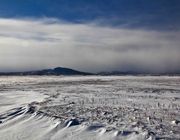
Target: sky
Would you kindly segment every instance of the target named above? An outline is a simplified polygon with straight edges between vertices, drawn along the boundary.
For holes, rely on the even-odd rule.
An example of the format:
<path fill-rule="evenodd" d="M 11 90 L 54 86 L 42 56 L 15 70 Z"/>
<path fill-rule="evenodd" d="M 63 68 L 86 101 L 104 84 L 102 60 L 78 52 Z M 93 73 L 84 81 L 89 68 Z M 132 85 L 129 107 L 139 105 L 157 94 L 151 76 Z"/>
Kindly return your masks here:
<path fill-rule="evenodd" d="M 58 67 L 58 66 L 71 68 L 83 71 L 91 72 L 110 71 L 120 71 L 125 72 L 130 71 L 134 72 L 157 73 L 175 73 L 180 72 L 180 0 L 0 0 L 0 72 L 24 71 L 35 70 Z"/>

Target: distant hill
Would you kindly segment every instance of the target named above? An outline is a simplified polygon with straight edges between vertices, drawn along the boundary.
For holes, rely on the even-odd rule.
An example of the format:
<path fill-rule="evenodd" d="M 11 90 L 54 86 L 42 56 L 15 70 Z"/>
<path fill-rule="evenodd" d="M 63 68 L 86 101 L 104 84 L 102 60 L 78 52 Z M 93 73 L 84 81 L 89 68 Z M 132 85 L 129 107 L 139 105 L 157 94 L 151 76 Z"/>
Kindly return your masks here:
<path fill-rule="evenodd" d="M 21 76 L 26 75 L 93 75 L 92 73 L 84 72 L 79 71 L 68 68 L 60 67 L 56 67 L 58 68 L 51 69 L 47 69 L 35 71 L 19 72 L 14 72 L 4 73 L 0 73 L 0 75 L 16 75 L 18 76 L 23 75 Z"/>
<path fill-rule="evenodd" d="M 98 75 L 137 75 L 141 73 L 126 71 L 128 72 L 115 71 L 111 71 L 113 72 L 99 72 Z"/>
<path fill-rule="evenodd" d="M 142 75 L 149 76 L 147 75 L 152 76 L 159 76 L 163 75 L 172 76 L 180 76 L 180 72 L 176 72 L 162 73 L 154 73 L 142 72 L 128 71 L 124 72 L 120 71 L 114 71 L 110 72 L 99 72 L 98 75 L 107 76 L 114 76 L 112 75 L 116 76 L 117 74 L 117 76 L 130 75 L 135 75 L 136 76 L 141 75 L 144 76 Z"/>
<path fill-rule="evenodd" d="M 33 75 L 40 75 L 38 76 L 45 75 L 64 75 L 68 76 L 69 74 L 69 76 L 74 75 L 96 75 L 107 76 L 111 76 L 115 75 L 113 76 L 120 75 L 118 76 L 129 75 L 147 75 L 158 76 L 163 75 L 176 76 L 180 76 L 180 72 L 164 73 L 150 73 L 142 72 L 126 71 L 125 72 L 119 71 L 106 72 L 92 73 L 84 72 L 68 68 L 60 67 L 56 67 L 58 68 L 51 69 L 47 69 L 34 71 L 20 72 L 9 72 L 5 73 L 5 72 L 0 73 L 0 76 L 14 76 L 12 75 L 16 76 L 20 76 Z"/>

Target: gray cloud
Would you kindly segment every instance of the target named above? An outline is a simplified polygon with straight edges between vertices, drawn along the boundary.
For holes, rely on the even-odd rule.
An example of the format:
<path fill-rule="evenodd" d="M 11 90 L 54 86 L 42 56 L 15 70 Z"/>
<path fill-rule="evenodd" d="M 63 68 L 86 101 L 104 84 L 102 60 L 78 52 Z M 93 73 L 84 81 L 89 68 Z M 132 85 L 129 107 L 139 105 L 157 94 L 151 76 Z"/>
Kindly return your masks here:
<path fill-rule="evenodd" d="M 68 67 L 91 72 L 106 71 L 118 70 L 121 71 L 134 71 L 157 72 L 169 72 L 180 71 L 180 39 L 179 41 L 180 31 L 149 31 L 145 30 L 117 28 L 100 26 L 95 23 L 79 24 L 72 24 L 54 19 L 6 19 L 0 18 L 0 71 L 21 71 L 48 68 L 59 66 Z"/>

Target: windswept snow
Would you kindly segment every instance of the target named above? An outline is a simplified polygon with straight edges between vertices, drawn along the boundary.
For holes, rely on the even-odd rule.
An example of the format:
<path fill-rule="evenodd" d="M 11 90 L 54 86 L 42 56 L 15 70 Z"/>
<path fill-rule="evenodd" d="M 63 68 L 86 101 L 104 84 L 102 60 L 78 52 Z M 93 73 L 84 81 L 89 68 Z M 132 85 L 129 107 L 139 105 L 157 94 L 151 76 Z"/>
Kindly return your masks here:
<path fill-rule="evenodd" d="M 175 139 L 180 139 L 180 77 L 156 76 L 76 76 L 70 77 L 72 76 L 63 77 L 65 76 L 23 76 L 17 77 L 0 77 L 0 139 L 3 140 L 55 140 L 119 140 L 125 139 L 132 140 Z"/>

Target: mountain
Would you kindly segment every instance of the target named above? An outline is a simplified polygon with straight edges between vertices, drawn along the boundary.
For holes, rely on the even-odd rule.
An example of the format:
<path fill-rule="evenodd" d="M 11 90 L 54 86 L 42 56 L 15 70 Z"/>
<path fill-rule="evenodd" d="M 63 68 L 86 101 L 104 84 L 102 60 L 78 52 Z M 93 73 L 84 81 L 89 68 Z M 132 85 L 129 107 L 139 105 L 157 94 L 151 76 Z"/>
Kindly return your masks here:
<path fill-rule="evenodd" d="M 92 73 L 84 72 L 79 71 L 68 68 L 60 67 L 56 67 L 58 68 L 51 69 L 47 69 L 35 71 L 19 72 L 14 72 L 4 73 L 0 73 L 0 75 L 23 75 L 21 76 L 26 75 L 93 75 Z"/>
<path fill-rule="evenodd" d="M 51 69 L 47 69 L 34 71 L 20 72 L 9 72 L 5 73 L 5 72 L 0 73 L 0 76 L 14 76 L 12 75 L 16 76 L 37 75 L 41 76 L 42 75 L 64 75 L 68 76 L 69 74 L 69 76 L 74 75 L 94 75 L 109 76 L 113 76 L 114 74 L 114 76 L 118 75 L 116 76 L 131 75 L 151 75 L 158 76 L 163 75 L 176 76 L 180 76 L 180 72 L 164 73 L 153 73 L 143 72 L 127 71 L 124 72 L 120 71 L 103 72 L 95 73 L 82 72 L 80 71 L 68 68 L 60 67 L 56 67 L 58 68 Z"/>

